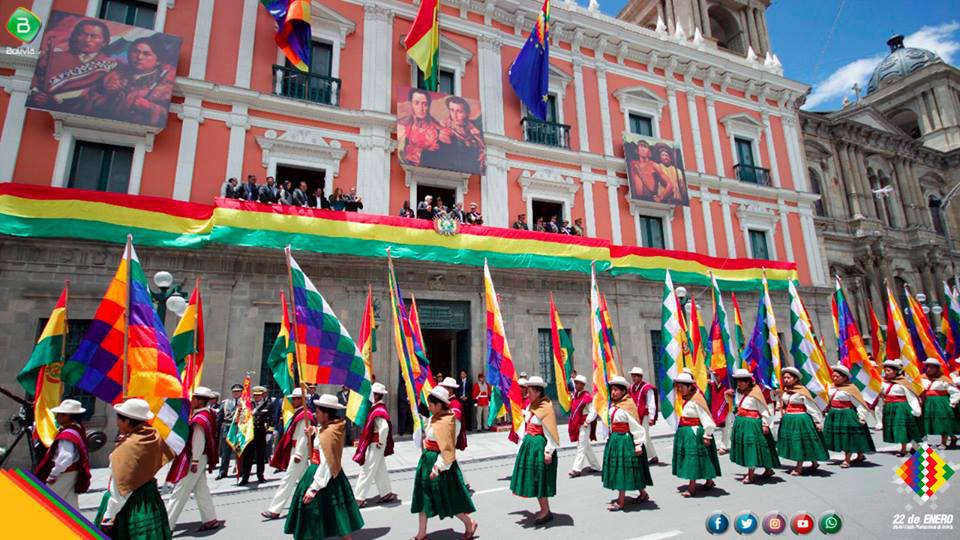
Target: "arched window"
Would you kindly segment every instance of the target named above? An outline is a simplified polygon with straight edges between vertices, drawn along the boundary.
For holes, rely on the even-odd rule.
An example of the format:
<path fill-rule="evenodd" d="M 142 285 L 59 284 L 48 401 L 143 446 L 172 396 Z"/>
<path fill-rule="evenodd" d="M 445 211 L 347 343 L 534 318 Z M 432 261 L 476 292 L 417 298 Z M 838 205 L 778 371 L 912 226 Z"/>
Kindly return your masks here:
<path fill-rule="evenodd" d="M 909 109 L 902 109 L 891 115 L 889 120 L 914 139 L 920 138 L 922 134 L 920 128 L 919 121 L 916 113 Z"/>
<path fill-rule="evenodd" d="M 747 48 L 745 44 L 744 34 L 736 17 L 731 14 L 728 10 L 720 6 L 713 6 L 708 9 L 708 14 L 711 36 L 716 39 L 719 47 L 730 51 L 745 57 Z"/>
<path fill-rule="evenodd" d="M 814 203 L 816 214 L 818 216 L 827 216 L 825 203 L 823 199 L 823 193 L 820 176 L 815 169 L 811 167 L 808 171 L 811 192 L 822 197 Z"/>
<path fill-rule="evenodd" d="M 928 203 L 934 229 L 938 235 L 945 235 L 945 226 L 941 209 L 941 200 L 935 196 L 929 196 Z"/>

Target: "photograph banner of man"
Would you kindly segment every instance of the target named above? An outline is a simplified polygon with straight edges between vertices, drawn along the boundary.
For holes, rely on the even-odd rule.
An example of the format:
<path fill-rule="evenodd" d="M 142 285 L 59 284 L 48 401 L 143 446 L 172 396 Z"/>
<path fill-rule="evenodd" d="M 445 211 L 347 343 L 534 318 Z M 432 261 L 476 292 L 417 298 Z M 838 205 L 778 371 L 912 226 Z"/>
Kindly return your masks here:
<path fill-rule="evenodd" d="M 682 151 L 674 142 L 624 132 L 624 151 L 627 167 L 631 199 L 675 205 L 689 206 L 689 197 L 683 164 Z"/>
<path fill-rule="evenodd" d="M 53 10 L 48 23 L 26 105 L 34 109 L 96 117 L 160 128 L 165 127 L 175 80 L 182 38 L 147 29 Z"/>
<path fill-rule="evenodd" d="M 404 165 L 481 175 L 485 174 L 485 144 L 483 135 L 480 103 L 476 100 L 413 88 L 400 89 L 397 110 L 398 155 Z"/>

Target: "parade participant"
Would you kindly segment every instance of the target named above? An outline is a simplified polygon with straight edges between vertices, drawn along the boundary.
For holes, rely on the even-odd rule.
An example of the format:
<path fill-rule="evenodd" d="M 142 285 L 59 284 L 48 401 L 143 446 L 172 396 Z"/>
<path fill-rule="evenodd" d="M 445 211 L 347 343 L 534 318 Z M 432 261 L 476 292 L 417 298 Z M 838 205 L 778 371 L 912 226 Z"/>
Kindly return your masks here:
<path fill-rule="evenodd" d="M 581 476 L 588 467 L 594 471 L 600 471 L 600 466 L 590 442 L 596 440 L 597 415 L 592 403 L 592 397 L 585 389 L 588 380 L 582 374 L 574 377 L 574 393 L 571 405 L 571 412 L 568 427 L 568 433 L 571 441 L 577 443 L 577 453 L 569 476 L 573 478 Z"/>
<path fill-rule="evenodd" d="M 811 471 L 817 470 L 821 461 L 829 460 L 829 455 L 826 449 L 823 433 L 823 417 L 809 390 L 800 383 L 801 377 L 800 371 L 794 367 L 784 367 L 782 371 L 782 390 L 781 394 L 782 416 L 777 435 L 777 452 L 781 458 L 797 461 L 795 468 L 789 473 L 794 477 L 802 474 L 804 461 L 811 461 Z"/>
<path fill-rule="evenodd" d="M 353 532 L 362 528 L 364 523 L 346 475 L 342 470 L 341 461 L 345 438 L 345 420 L 339 417 L 338 412 L 345 409 L 333 394 L 324 394 L 315 402 L 317 427 L 311 426 L 307 429 L 307 436 L 314 437 L 310 463 L 298 483 L 285 524 L 284 533 L 293 535 L 298 540 L 340 537 L 349 540 Z"/>
<path fill-rule="evenodd" d="M 445 377 L 439 385 L 448 390 L 450 395 L 449 404 L 450 410 L 455 416 L 459 423 L 457 438 L 457 451 L 464 451 L 467 447 L 467 428 L 463 405 L 458 397 L 457 393 L 459 386 L 456 380 L 451 377 Z"/>
<path fill-rule="evenodd" d="M 111 477 L 99 507 L 95 522 L 106 535 L 115 540 L 138 539 L 159 540 L 169 540 L 172 536 L 165 507 L 159 493 L 155 476 L 164 463 L 165 458 L 172 459 L 174 454 L 165 444 L 156 429 L 147 423 L 154 417 L 146 400 L 132 398 L 114 406 L 120 438 L 116 447 L 109 457 Z"/>
<path fill-rule="evenodd" d="M 922 410 L 919 398 L 912 389 L 910 383 L 903 377 L 903 362 L 899 360 L 888 360 L 884 362 L 883 375 L 885 380 L 881 394 L 884 402 L 883 415 L 883 441 L 887 443 L 900 443 L 900 450 L 895 454 L 899 457 L 905 457 L 908 443 L 913 443 L 914 447 L 925 438 L 922 421 Z"/>
<path fill-rule="evenodd" d="M 953 386 L 952 380 L 943 374 L 940 362 L 935 359 L 929 358 L 924 362 L 925 374 L 922 384 L 924 389 L 923 412 L 923 430 L 926 435 L 941 435 L 941 447 L 945 449 L 948 445 L 948 438 L 955 436 L 960 432 L 960 422 L 957 415 L 957 405 L 960 401 L 960 390 Z"/>
<path fill-rule="evenodd" d="M 859 389 L 850 382 L 851 374 L 848 368 L 841 364 L 833 365 L 831 376 L 834 388 L 829 395 L 829 402 L 823 429 L 824 438 L 828 451 L 844 451 L 844 459 L 841 468 L 849 468 L 851 464 L 859 464 L 866 461 L 865 454 L 875 452 L 876 450 L 867 422 L 868 407 Z M 851 462 L 852 453 L 858 454 Z"/>
<path fill-rule="evenodd" d="M 611 402 L 609 411 L 611 431 L 605 447 L 602 474 L 602 487 L 618 491 L 618 497 L 608 504 L 608 511 L 621 511 L 626 505 L 625 495 L 626 491 L 639 490 L 640 494 L 633 500 L 637 503 L 650 500 L 645 488 L 653 484 L 644 448 L 646 441 L 645 433 L 640 423 L 640 417 L 635 403 L 628 393 L 628 384 L 625 378 L 618 375 L 609 380 Z"/>
<path fill-rule="evenodd" d="M 952 377 L 953 386 L 959 390 L 960 390 L 960 373 L 955 373 Z M 958 440 L 958 436 L 956 435 L 950 438 L 950 448 L 956 448 Z M 960 408 L 954 408 L 957 415 L 957 421 L 960 422 Z"/>
<path fill-rule="evenodd" d="M 526 432 L 519 450 L 511 477 L 510 488 L 512 493 L 520 497 L 537 498 L 541 510 L 534 516 L 534 523 L 539 526 L 552 520 L 553 516 L 550 510 L 548 498 L 556 495 L 557 459 L 557 450 L 559 446 L 559 438 L 556 419 L 552 402 L 545 394 L 546 384 L 540 376 L 532 376 L 526 383 L 531 396 L 531 404 L 523 411 L 526 427 Z"/>
<path fill-rule="evenodd" d="M 52 444 L 39 462 L 36 473 L 37 478 L 48 485 L 52 491 L 73 508 L 78 508 L 78 494 L 87 492 L 90 486 L 91 476 L 86 439 L 86 432 L 79 418 L 86 410 L 78 400 L 66 399 L 58 406 L 49 410 L 54 413 L 59 430 Z"/>
<path fill-rule="evenodd" d="M 382 504 L 397 500 L 397 495 L 391 491 L 391 485 L 385 459 L 394 453 L 393 429 L 384 399 L 387 394 L 387 388 L 382 383 L 373 383 L 370 398 L 373 405 L 367 416 L 365 424 L 361 433 L 353 460 L 362 467 L 356 484 L 355 495 L 360 509 L 369 503 L 367 496 L 375 485 L 379 498 L 378 503 Z"/>
<path fill-rule="evenodd" d="M 311 413 L 304 405 L 304 396 L 302 388 L 296 388 L 287 396 L 294 410 L 292 420 L 278 443 L 270 462 L 270 466 L 280 471 L 285 471 L 284 477 L 267 510 L 260 515 L 269 520 L 279 519 L 282 511 L 290 504 L 298 483 L 308 465 L 309 453 L 309 439 L 306 435 L 306 429 Z"/>
<path fill-rule="evenodd" d="M 711 386 L 711 402 L 709 403 L 714 421 L 717 428 L 714 433 L 714 439 L 717 446 L 717 451 L 718 455 L 726 455 L 729 451 L 730 440 L 733 420 L 732 418 L 733 413 L 732 398 L 725 391 L 725 385 L 717 379 L 716 375 L 712 370 L 708 370 L 709 383 Z"/>
<path fill-rule="evenodd" d="M 459 429 L 459 422 L 449 408 L 450 395 L 446 388 L 439 386 L 431 390 L 428 400 L 428 407 L 432 416 L 428 421 L 425 433 L 424 448 L 415 473 L 411 512 L 419 515 L 419 528 L 414 540 L 426 540 L 428 519 L 437 516 L 441 518 L 456 517 L 463 522 L 465 529 L 462 539 L 467 540 L 475 538 L 478 524 L 470 515 L 476 510 L 464 481 L 456 459 L 456 435 Z"/>
<path fill-rule="evenodd" d="M 264 472 L 265 465 L 267 458 L 267 433 L 272 429 L 271 425 L 273 414 L 272 408 L 273 400 L 266 397 L 266 388 L 262 386 L 256 386 L 252 389 L 253 409 L 254 438 L 245 448 L 243 452 L 238 458 L 241 471 L 241 479 L 237 485 L 243 486 L 249 484 L 249 477 L 254 464 L 256 464 L 258 482 L 265 483 Z"/>
<path fill-rule="evenodd" d="M 705 398 L 697 387 L 692 373 L 685 368 L 673 381 L 675 389 L 683 400 L 683 405 L 677 430 L 674 437 L 674 446 L 672 464 L 672 475 L 689 481 L 687 490 L 681 493 L 683 497 L 693 497 L 697 491 L 697 480 L 706 480 L 702 488 L 708 490 L 716 487 L 713 479 L 721 475 L 717 451 L 713 436 L 715 425 L 710 409 Z"/>
<path fill-rule="evenodd" d="M 190 436 L 185 447 L 172 464 L 166 479 L 167 483 L 176 484 L 167 505 L 168 522 L 171 529 L 175 528 L 180 514 L 193 493 L 200 513 L 202 524 L 198 532 L 218 529 L 225 523 L 217 518 L 214 503 L 207 483 L 206 474 L 215 470 L 217 463 L 216 432 L 216 423 L 215 414 L 209 406 L 209 401 L 215 398 L 213 391 L 206 387 L 200 386 L 192 393 L 191 406 L 193 412 L 190 422 Z"/>
<path fill-rule="evenodd" d="M 489 410 L 490 386 L 486 380 L 484 374 L 480 372 L 477 382 L 474 383 L 472 394 L 477 417 L 477 431 L 484 431 L 488 429 L 487 425 Z"/>
<path fill-rule="evenodd" d="M 741 481 L 745 484 L 756 483 L 754 470 L 759 467 L 764 468 L 763 479 L 774 475 L 773 467 L 779 467 L 780 463 L 773 438 L 770 432 L 770 426 L 773 420 L 761 390 L 755 383 L 752 373 L 745 369 L 737 369 L 732 376 L 736 383 L 736 415 L 733 423 L 731 461 L 748 469 L 747 473 Z M 727 392 L 734 393 L 733 389 Z"/>
<path fill-rule="evenodd" d="M 518 386 L 520 387 L 521 393 L 522 404 L 525 409 L 529 404 L 529 395 L 527 387 L 527 379 L 525 373 L 521 373 L 521 374 L 518 380 Z"/>
<path fill-rule="evenodd" d="M 220 437 L 219 440 L 220 447 L 219 464 L 220 469 L 216 479 L 219 480 L 227 476 L 229 472 L 229 466 L 233 452 L 227 441 L 227 437 L 230 427 L 234 420 L 242 392 L 243 388 L 240 384 L 234 384 L 231 388 L 231 397 L 223 401 L 217 415 L 217 420 Z"/>
<path fill-rule="evenodd" d="M 633 367 L 630 372 L 632 383 L 629 392 L 636 405 L 644 431 L 646 443 L 646 452 L 650 465 L 657 465 L 659 461 L 656 451 L 649 433 L 649 427 L 655 424 L 659 413 L 656 387 L 644 380 L 644 373 L 641 367 Z"/>

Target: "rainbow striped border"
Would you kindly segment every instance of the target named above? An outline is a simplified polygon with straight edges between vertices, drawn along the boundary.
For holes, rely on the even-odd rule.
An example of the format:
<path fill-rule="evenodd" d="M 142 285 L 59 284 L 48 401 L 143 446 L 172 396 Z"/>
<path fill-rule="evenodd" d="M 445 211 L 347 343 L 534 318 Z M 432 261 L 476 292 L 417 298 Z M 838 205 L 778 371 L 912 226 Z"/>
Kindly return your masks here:
<path fill-rule="evenodd" d="M 4 476 L 46 510 L 79 537 L 87 539 L 99 539 L 108 540 L 108 537 L 83 516 L 79 511 L 68 504 L 31 473 L 22 469 L 13 469 L 11 470 L 0 470 L 0 474 Z"/>
<path fill-rule="evenodd" d="M 201 248 L 209 244 L 279 249 L 289 244 L 296 250 L 339 255 L 385 257 L 388 246 L 396 258 L 480 267 L 486 259 L 491 267 L 589 273 L 593 262 L 599 271 L 608 271 L 614 275 L 631 274 L 655 281 L 662 281 L 668 268 L 677 283 L 710 286 L 711 271 L 725 290 L 758 290 L 764 270 L 771 289 L 786 289 L 788 280 L 797 280 L 796 263 L 711 257 L 694 253 L 615 245 L 606 240 L 464 224 L 456 236 L 437 235 L 430 221 L 295 207 L 284 207 L 227 199 L 217 199 L 214 206 L 160 198 L 8 183 L 0 185 L 0 234 L 32 238 L 68 238 L 123 243 L 131 232 L 139 245 L 178 248 Z"/>

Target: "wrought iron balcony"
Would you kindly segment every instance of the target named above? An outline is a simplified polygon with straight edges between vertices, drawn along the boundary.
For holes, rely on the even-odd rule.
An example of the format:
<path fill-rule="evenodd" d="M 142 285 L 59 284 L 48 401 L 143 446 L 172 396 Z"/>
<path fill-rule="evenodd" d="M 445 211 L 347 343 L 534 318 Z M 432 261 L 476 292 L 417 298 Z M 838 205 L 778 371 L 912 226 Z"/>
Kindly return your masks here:
<path fill-rule="evenodd" d="M 771 185 L 769 169 L 743 164 L 736 164 L 734 167 L 734 171 L 737 179 L 743 182 L 748 182 L 763 186 L 769 186 Z"/>
<path fill-rule="evenodd" d="M 533 143 L 570 149 L 570 126 L 568 125 L 544 121 L 532 118 L 523 118 L 522 123 L 526 141 Z"/>
<path fill-rule="evenodd" d="M 340 101 L 341 79 L 310 73 L 305 73 L 297 69 L 279 65 L 273 65 L 274 79 L 274 91 L 276 95 L 328 105 L 338 106 Z"/>

